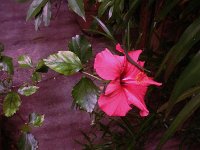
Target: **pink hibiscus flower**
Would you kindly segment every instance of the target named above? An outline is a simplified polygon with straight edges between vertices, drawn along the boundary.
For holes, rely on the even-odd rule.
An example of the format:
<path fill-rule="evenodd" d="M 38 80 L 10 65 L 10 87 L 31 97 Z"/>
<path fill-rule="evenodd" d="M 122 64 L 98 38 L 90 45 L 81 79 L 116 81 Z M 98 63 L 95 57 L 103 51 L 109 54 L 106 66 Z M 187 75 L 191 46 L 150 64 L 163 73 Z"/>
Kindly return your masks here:
<path fill-rule="evenodd" d="M 162 84 L 154 81 L 143 72 L 133 65 L 126 60 L 128 59 L 124 56 L 113 55 L 107 48 L 105 50 L 97 54 L 95 60 L 94 67 L 98 75 L 102 78 L 106 80 L 111 80 L 106 88 L 105 92 L 100 95 L 98 102 L 99 106 L 107 115 L 112 116 L 125 116 L 130 109 L 132 104 L 133 105 L 140 109 L 140 116 L 148 116 L 149 112 L 145 104 L 144 99 L 148 86 L 152 84 L 159 86 Z M 144 66 L 144 62 L 138 60 L 142 50 L 137 50 L 129 52 L 129 56 L 142 67 Z M 124 51 L 118 43 L 115 48 L 120 52 L 124 53 Z"/>

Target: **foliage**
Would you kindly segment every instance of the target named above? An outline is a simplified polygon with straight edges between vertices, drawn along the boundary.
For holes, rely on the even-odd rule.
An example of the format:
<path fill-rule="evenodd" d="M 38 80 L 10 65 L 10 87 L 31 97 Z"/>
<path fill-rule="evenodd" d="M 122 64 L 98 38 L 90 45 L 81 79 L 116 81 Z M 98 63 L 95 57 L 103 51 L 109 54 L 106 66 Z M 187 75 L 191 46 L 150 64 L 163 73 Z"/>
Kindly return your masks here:
<path fill-rule="evenodd" d="M 200 67 L 199 56 L 200 24 L 199 11 L 200 1 L 196 0 L 185 1 L 173 0 L 159 1 L 151 0 L 147 1 L 133 0 L 99 0 L 98 16 L 94 16 L 95 23 L 103 30 L 88 30 L 102 35 L 113 42 L 109 45 L 114 47 L 117 42 L 122 43 L 124 50 L 124 54 L 129 62 L 148 74 L 155 75 L 157 79 L 164 83 L 161 89 L 150 88 L 145 99 L 149 101 L 148 106 L 151 109 L 150 116 L 146 118 L 139 118 L 134 110 L 130 112 L 128 116 L 121 118 L 108 118 L 98 110 L 94 109 L 96 105 L 98 94 L 98 89 L 92 80 L 87 77 L 100 80 L 105 88 L 109 81 L 103 81 L 98 77 L 92 74 L 93 70 L 87 66 L 92 56 L 92 46 L 84 36 L 76 35 L 72 39 L 68 44 L 69 51 L 60 51 L 39 62 L 35 68 L 27 55 L 20 57 L 19 62 L 21 66 L 34 69 L 32 79 L 36 81 L 40 80 L 39 72 L 47 71 L 47 67 L 59 73 L 67 76 L 76 74 L 80 74 L 82 78 L 74 87 L 72 91 L 72 95 L 74 99 L 73 103 L 78 107 L 83 109 L 92 114 L 95 119 L 94 122 L 96 128 L 103 133 L 99 143 L 95 141 L 97 136 L 95 133 L 93 138 L 84 133 L 82 134 L 88 142 L 85 144 L 81 143 L 85 149 L 136 149 L 142 147 L 141 143 L 148 142 L 149 131 L 160 131 L 164 132 L 156 149 L 161 149 L 169 138 L 173 137 L 175 133 L 187 137 L 187 135 L 195 132 L 197 130 L 191 130 L 197 121 L 192 117 L 196 117 L 195 113 L 199 110 L 199 86 Z M 51 15 L 50 0 L 33 0 L 29 8 L 26 19 L 35 18 L 35 28 L 37 31 L 42 21 L 42 17 L 46 27 L 50 23 Z M 86 20 L 83 0 L 68 0 L 69 8 L 79 15 L 84 20 Z M 131 49 L 144 49 L 143 55 L 140 59 L 147 62 L 145 68 L 142 67 L 132 60 L 128 53 Z M 0 55 L 0 69 L 7 72 L 12 76 L 13 70 L 12 59 L 6 56 Z M 19 108 L 19 99 L 15 92 L 14 96 L 8 95 L 5 101 L 7 108 L 7 102 L 14 101 L 14 107 L 6 111 L 8 116 L 12 115 Z M 24 93 L 26 89 L 30 90 L 25 95 L 30 95 L 36 91 L 36 86 L 26 85 L 19 90 L 19 94 Z M 4 81 L 1 81 L 0 88 L 3 92 L 10 92 L 8 86 L 4 88 Z M 35 139 L 25 134 L 22 139 L 28 139 L 28 144 L 30 138 Z M 107 118 L 107 124 L 100 121 Z M 198 134 L 192 139 L 199 139 Z M 0 45 L 0 52 L 4 48 Z M 120 53 L 113 50 L 114 53 L 118 54 Z M 105 93 L 104 89 L 100 91 Z M 188 121 L 190 123 L 183 124 Z M 195 129 L 199 129 L 199 125 Z"/>

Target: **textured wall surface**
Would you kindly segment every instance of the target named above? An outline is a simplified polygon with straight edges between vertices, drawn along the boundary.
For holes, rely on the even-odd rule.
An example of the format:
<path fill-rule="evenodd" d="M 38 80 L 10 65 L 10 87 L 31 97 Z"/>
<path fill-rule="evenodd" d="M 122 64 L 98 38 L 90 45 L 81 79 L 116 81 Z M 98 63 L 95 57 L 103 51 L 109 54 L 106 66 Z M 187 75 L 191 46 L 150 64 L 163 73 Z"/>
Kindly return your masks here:
<path fill-rule="evenodd" d="M 1 119 L 1 123 L 7 129 L 6 133 L 10 134 L 6 136 L 16 137 L 17 138 L 19 126 L 23 123 L 19 116 L 21 116 L 24 120 L 28 120 L 28 114 L 34 111 L 45 115 L 45 121 L 43 126 L 33 130 L 33 133 L 39 142 L 39 150 L 62 150 L 81 149 L 79 145 L 74 142 L 74 139 L 81 139 L 82 137 L 80 130 L 87 131 L 90 127 L 90 118 L 88 114 L 84 112 L 77 111 L 71 108 L 72 101 L 71 94 L 71 87 L 77 82 L 81 75 L 78 75 L 67 77 L 57 74 L 50 70 L 49 73 L 43 76 L 43 80 L 39 85 L 40 89 L 37 93 L 29 97 L 22 97 L 22 105 L 19 112 L 14 117 L 7 119 L 5 118 Z M 48 55 L 60 50 L 67 50 L 67 43 L 71 38 L 73 36 L 81 33 L 81 31 L 75 20 L 74 16 L 67 8 L 67 4 L 63 2 L 56 18 L 55 15 L 56 10 L 54 7 L 53 19 L 49 27 L 41 27 L 40 31 L 35 32 L 33 21 L 26 22 L 26 12 L 30 3 L 20 4 L 13 0 L 0 0 L 0 40 L 5 46 L 5 50 L 4 54 L 13 57 L 15 68 L 14 84 L 17 85 L 29 80 L 30 74 L 26 69 L 20 69 L 16 63 L 17 57 L 23 54 L 26 54 L 32 58 L 34 62 L 42 58 L 46 58 Z M 100 39 L 93 39 L 91 40 L 94 49 L 96 52 L 102 50 L 105 46 L 104 42 Z M 0 108 L 1 114 L 2 112 L 2 108 Z"/>

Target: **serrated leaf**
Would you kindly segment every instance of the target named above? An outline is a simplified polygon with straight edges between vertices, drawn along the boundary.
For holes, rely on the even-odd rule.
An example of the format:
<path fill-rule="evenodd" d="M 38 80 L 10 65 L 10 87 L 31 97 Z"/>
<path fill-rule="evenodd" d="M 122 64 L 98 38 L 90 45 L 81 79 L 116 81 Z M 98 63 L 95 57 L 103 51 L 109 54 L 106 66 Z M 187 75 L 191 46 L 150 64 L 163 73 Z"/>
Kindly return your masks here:
<path fill-rule="evenodd" d="M 68 44 L 68 46 L 69 50 L 73 52 L 78 56 L 82 63 L 86 63 L 92 56 L 92 47 L 91 45 L 84 36 L 80 35 L 75 35 L 77 36 L 72 37 L 72 39 Z"/>
<path fill-rule="evenodd" d="M 31 19 L 29 18 L 35 17 L 39 14 L 42 9 L 46 4 L 48 1 L 49 0 L 33 0 L 33 1 L 30 6 L 28 11 L 27 14 L 26 20 Z"/>
<path fill-rule="evenodd" d="M 41 74 L 37 72 L 33 72 L 32 76 L 31 77 L 32 81 L 35 82 L 39 82 L 43 79 L 42 78 Z"/>
<path fill-rule="evenodd" d="M 29 123 L 33 125 L 34 127 L 38 127 L 42 125 L 44 121 L 44 115 L 40 115 L 36 113 L 31 113 L 29 116 Z"/>
<path fill-rule="evenodd" d="M 84 77 L 74 86 L 74 87 L 72 91 L 72 95 L 74 100 L 74 103 L 82 109 L 86 110 L 88 112 L 92 112 L 94 109 L 97 102 L 98 93 L 98 89 L 91 79 Z"/>
<path fill-rule="evenodd" d="M 38 148 L 38 142 L 35 138 L 31 133 L 22 133 L 22 135 L 20 137 L 18 144 L 18 149 L 21 150 L 37 150 Z"/>
<path fill-rule="evenodd" d="M 46 25 L 47 27 L 50 23 L 51 15 L 51 3 L 48 1 L 44 7 L 43 10 L 42 14 L 45 27 Z"/>
<path fill-rule="evenodd" d="M 166 112 L 166 116 L 168 115 L 175 104 L 177 100 L 177 99 L 181 94 L 189 89 L 194 86 L 200 83 L 200 51 L 193 57 L 193 58 L 190 63 L 186 66 L 185 70 L 182 72 L 180 76 L 176 82 L 173 90 L 171 94 L 170 98 L 168 102 L 168 108 Z"/>
<path fill-rule="evenodd" d="M 198 95 L 193 98 L 192 99 L 192 100 L 187 103 L 177 116 L 174 120 L 170 126 L 164 134 L 161 139 L 157 147 L 158 150 L 162 148 L 163 144 L 166 143 L 167 140 L 176 132 L 177 128 L 183 124 L 195 111 L 196 110 L 200 107 L 200 95 Z"/>
<path fill-rule="evenodd" d="M 34 86 L 24 86 L 26 87 L 23 86 L 18 89 L 18 93 L 25 96 L 29 96 L 35 93 L 39 88 L 40 87 Z"/>
<path fill-rule="evenodd" d="M 35 70 L 36 72 L 47 73 L 48 72 L 48 68 L 45 64 L 43 60 L 40 60 L 37 64 Z"/>
<path fill-rule="evenodd" d="M 6 56 L 2 56 L 0 59 L 0 71 L 5 71 L 9 73 L 9 74 L 13 74 L 14 72 L 13 64 L 12 59 L 11 57 Z"/>
<path fill-rule="evenodd" d="M 83 0 L 68 0 L 68 4 L 71 9 L 77 14 L 81 17 L 86 21 L 85 16 L 84 5 Z"/>
<path fill-rule="evenodd" d="M 59 51 L 58 53 L 50 55 L 47 59 L 44 59 L 44 64 L 53 70 L 59 73 L 66 75 L 72 75 L 78 72 L 82 69 L 82 65 L 80 60 L 77 55 L 72 52 L 68 51 Z"/>
<path fill-rule="evenodd" d="M 18 94 L 14 92 L 9 92 L 11 93 L 8 93 L 4 100 L 3 105 L 3 111 L 5 116 L 9 117 L 16 113 L 16 112 L 19 108 L 19 107 L 21 104 L 21 100 Z"/>
<path fill-rule="evenodd" d="M 32 61 L 30 57 L 25 55 L 20 56 L 18 58 L 18 62 L 20 66 L 20 67 L 27 68 L 33 67 Z"/>

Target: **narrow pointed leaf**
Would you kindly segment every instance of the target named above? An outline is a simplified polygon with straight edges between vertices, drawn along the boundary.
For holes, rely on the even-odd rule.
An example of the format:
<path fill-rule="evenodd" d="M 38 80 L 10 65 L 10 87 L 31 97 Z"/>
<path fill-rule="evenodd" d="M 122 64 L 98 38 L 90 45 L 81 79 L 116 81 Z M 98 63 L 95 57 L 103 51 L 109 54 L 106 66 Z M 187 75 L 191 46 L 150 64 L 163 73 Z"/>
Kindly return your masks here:
<path fill-rule="evenodd" d="M 45 65 L 52 69 L 53 70 L 59 73 L 66 75 L 70 75 L 74 74 L 78 72 L 82 69 L 82 65 L 80 60 L 77 55 L 72 52 L 68 51 L 59 51 L 58 53 L 51 55 L 46 59 L 44 59 L 44 61 Z"/>
<path fill-rule="evenodd" d="M 91 45 L 84 36 L 80 35 L 77 35 L 71 38 L 73 39 L 68 43 L 68 47 L 70 51 L 74 52 L 79 58 L 82 62 L 83 63 L 84 63 L 88 62 L 89 58 L 90 60 L 92 56 L 92 47 Z"/>
<path fill-rule="evenodd" d="M 84 77 L 74 86 L 74 87 L 72 91 L 72 95 L 74 100 L 74 103 L 82 109 L 86 110 L 88 112 L 92 112 L 94 109 L 97 102 L 98 93 L 98 89 L 91 79 Z"/>
<path fill-rule="evenodd" d="M 105 33 L 106 33 L 108 37 L 114 41 L 117 41 L 115 39 L 109 30 L 106 26 L 99 18 L 95 17 L 94 18 L 101 27 Z"/>
<path fill-rule="evenodd" d="M 174 45 L 168 53 L 167 55 L 160 66 L 156 76 L 158 76 L 164 68 L 166 68 L 165 75 L 165 79 L 167 80 L 169 76 L 170 76 L 173 71 L 175 67 L 186 55 L 195 43 L 196 44 L 200 39 L 200 17 L 197 19 L 190 25 L 188 27 L 184 32 L 177 43 Z"/>
<path fill-rule="evenodd" d="M 21 55 L 23 56 L 19 56 L 18 61 L 18 62 L 20 66 L 21 67 L 25 68 L 29 68 L 33 67 L 32 61 L 30 57 L 25 55 Z"/>
<path fill-rule="evenodd" d="M 77 14 L 81 17 L 86 21 L 85 16 L 84 5 L 83 0 L 68 0 L 68 4 L 71 9 Z"/>
<path fill-rule="evenodd" d="M 195 111 L 196 110 L 200 107 L 200 96 L 199 94 L 193 98 L 192 99 L 192 100 L 187 103 L 177 116 L 174 120 L 170 126 L 164 134 L 159 143 L 157 147 L 158 150 L 162 148 L 163 144 L 166 143 L 167 140 L 176 132 L 177 128 L 183 124 Z"/>
<path fill-rule="evenodd" d="M 113 4 L 113 1 L 109 0 L 104 0 L 106 1 L 103 1 L 99 7 L 98 12 L 98 17 L 101 17 L 105 12 L 108 8 L 110 6 Z"/>
<path fill-rule="evenodd" d="M 28 11 L 27 14 L 26 20 L 30 20 L 28 19 L 35 17 L 40 13 L 42 9 L 46 4 L 48 1 L 49 0 L 33 0 L 33 1 L 30 6 Z"/>
<path fill-rule="evenodd" d="M 164 6 L 159 13 L 159 14 L 156 18 L 157 21 L 160 21 L 164 19 L 173 8 L 177 5 L 180 0 L 166 0 L 166 2 Z"/>
<path fill-rule="evenodd" d="M 168 103 L 168 108 L 166 114 L 168 115 L 176 102 L 178 97 L 184 92 L 191 88 L 192 87 L 199 84 L 200 82 L 200 50 L 193 58 L 191 61 L 182 73 L 176 83 L 173 90 L 169 100 Z"/>
<path fill-rule="evenodd" d="M 19 107 L 21 104 L 21 100 L 18 94 L 14 92 L 9 92 L 11 93 L 8 93 L 4 100 L 3 105 L 3 111 L 5 116 L 9 117 L 16 113 L 16 112 L 19 108 Z"/>
<path fill-rule="evenodd" d="M 23 86 L 18 89 L 18 93 L 25 96 L 29 96 L 35 93 L 39 88 L 40 87 L 34 86 L 27 86 L 23 87 Z"/>

